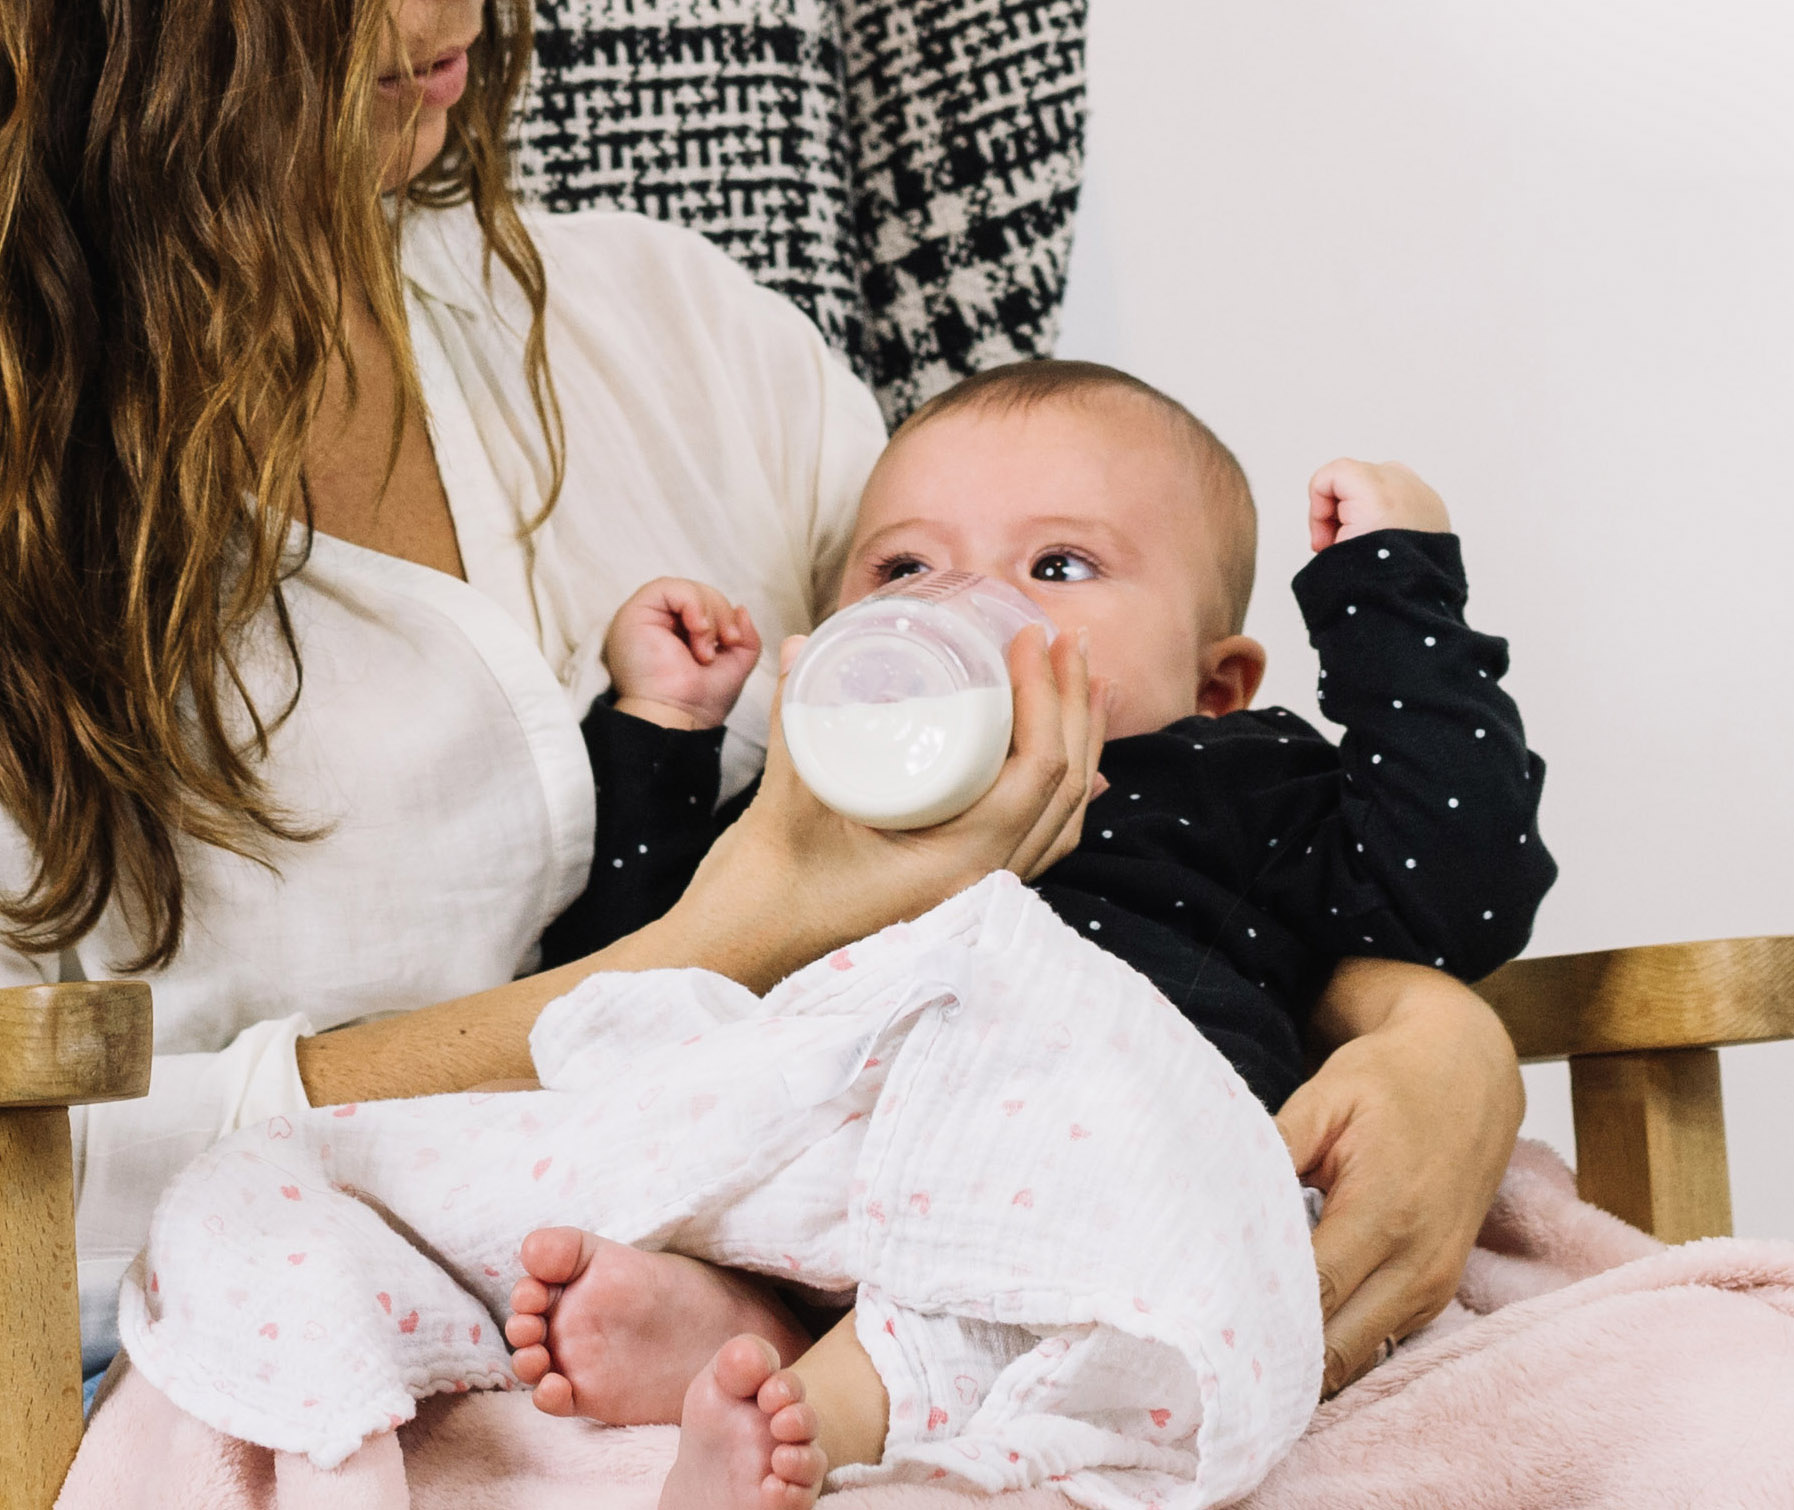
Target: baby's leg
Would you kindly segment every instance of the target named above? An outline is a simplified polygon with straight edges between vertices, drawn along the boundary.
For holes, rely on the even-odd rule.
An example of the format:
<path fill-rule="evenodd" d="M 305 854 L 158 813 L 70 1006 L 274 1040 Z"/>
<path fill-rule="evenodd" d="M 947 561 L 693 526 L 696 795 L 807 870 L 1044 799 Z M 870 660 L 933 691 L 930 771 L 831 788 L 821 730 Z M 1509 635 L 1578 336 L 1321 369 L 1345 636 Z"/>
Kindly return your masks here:
<path fill-rule="evenodd" d="M 883 1449 L 889 1403 L 881 1380 L 857 1338 L 851 1313 L 791 1367 L 778 1369 L 771 1344 L 750 1335 L 731 1340 L 692 1382 L 683 1401 L 679 1450 L 659 1500 L 661 1510 L 804 1510 L 816 1500 L 826 1471 L 846 1463 L 877 1463 Z"/>
<path fill-rule="evenodd" d="M 787 1310 L 752 1278 L 677 1255 L 640 1251 L 570 1227 L 540 1229 L 526 1237 L 520 1253 L 528 1276 L 515 1285 L 505 1335 L 514 1348 L 513 1367 L 523 1383 L 535 1385 L 534 1403 L 549 1415 L 581 1415 L 615 1425 L 678 1424 L 689 1385 L 713 1363 L 722 1344 L 745 1333 L 767 1338 L 778 1353 L 773 1366 L 794 1361 L 811 1342 Z"/>

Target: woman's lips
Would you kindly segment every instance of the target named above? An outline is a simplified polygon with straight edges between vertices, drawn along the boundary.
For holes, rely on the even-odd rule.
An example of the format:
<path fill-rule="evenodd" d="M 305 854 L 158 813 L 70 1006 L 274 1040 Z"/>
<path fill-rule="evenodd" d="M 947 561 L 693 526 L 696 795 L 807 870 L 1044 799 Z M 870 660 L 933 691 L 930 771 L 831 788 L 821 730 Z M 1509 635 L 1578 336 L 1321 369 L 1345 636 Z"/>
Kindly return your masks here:
<path fill-rule="evenodd" d="M 425 108 L 447 109 L 457 102 L 465 90 L 468 71 L 468 60 L 466 49 L 457 49 L 440 57 L 426 70 L 421 70 L 414 74 L 410 87 Z M 381 93 L 395 99 L 402 99 L 407 92 L 403 76 L 395 74 L 378 79 L 378 87 Z"/>

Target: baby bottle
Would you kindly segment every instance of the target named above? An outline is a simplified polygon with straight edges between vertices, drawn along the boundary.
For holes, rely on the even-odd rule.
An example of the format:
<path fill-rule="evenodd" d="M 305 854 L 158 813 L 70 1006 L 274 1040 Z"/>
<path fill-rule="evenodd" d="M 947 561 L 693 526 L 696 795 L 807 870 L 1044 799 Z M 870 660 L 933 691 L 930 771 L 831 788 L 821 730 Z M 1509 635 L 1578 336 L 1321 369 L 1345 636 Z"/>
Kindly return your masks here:
<path fill-rule="evenodd" d="M 797 773 L 820 800 L 849 819 L 883 829 L 919 828 L 944 821 L 969 807 L 992 786 L 1009 751 L 1014 707 L 1005 654 L 1014 635 L 1033 622 L 1052 628 L 1050 620 L 1022 593 L 999 582 L 967 572 L 944 571 L 901 578 L 829 618 L 809 639 L 787 678 L 782 703 L 782 727 Z"/>

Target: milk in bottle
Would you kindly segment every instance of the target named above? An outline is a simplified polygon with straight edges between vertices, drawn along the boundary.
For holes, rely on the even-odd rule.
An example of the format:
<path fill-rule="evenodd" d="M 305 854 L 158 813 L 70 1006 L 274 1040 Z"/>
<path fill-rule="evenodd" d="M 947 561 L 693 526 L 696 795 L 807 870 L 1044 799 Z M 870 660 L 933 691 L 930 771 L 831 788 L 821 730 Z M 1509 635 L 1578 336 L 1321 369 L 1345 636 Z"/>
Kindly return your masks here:
<path fill-rule="evenodd" d="M 993 784 L 1008 752 L 1012 728 L 1012 693 L 1005 660 L 1009 641 L 1028 623 L 1052 624 L 1025 595 L 1001 583 L 965 572 L 934 572 L 901 579 L 831 617 L 810 638 L 786 681 L 781 722 L 795 768 L 819 799 L 848 818 L 885 829 L 919 828 L 947 820 L 975 802 Z"/>

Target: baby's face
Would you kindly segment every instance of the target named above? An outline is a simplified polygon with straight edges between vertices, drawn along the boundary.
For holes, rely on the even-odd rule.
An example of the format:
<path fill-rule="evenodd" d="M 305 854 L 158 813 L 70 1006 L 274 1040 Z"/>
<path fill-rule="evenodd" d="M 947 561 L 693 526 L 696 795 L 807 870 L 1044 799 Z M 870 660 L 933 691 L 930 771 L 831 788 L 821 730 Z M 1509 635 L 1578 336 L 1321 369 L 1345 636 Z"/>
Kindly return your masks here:
<path fill-rule="evenodd" d="M 1116 688 L 1109 737 L 1153 731 L 1197 711 L 1212 626 L 1218 571 L 1196 467 L 1173 423 L 1150 403 L 1130 394 L 1097 393 L 1010 410 L 967 407 L 929 421 L 886 451 L 866 488 L 840 594 L 842 607 L 897 578 L 921 571 L 964 569 L 1006 582 L 1031 597 L 1063 633 L 1089 629 L 1091 670 Z"/>

